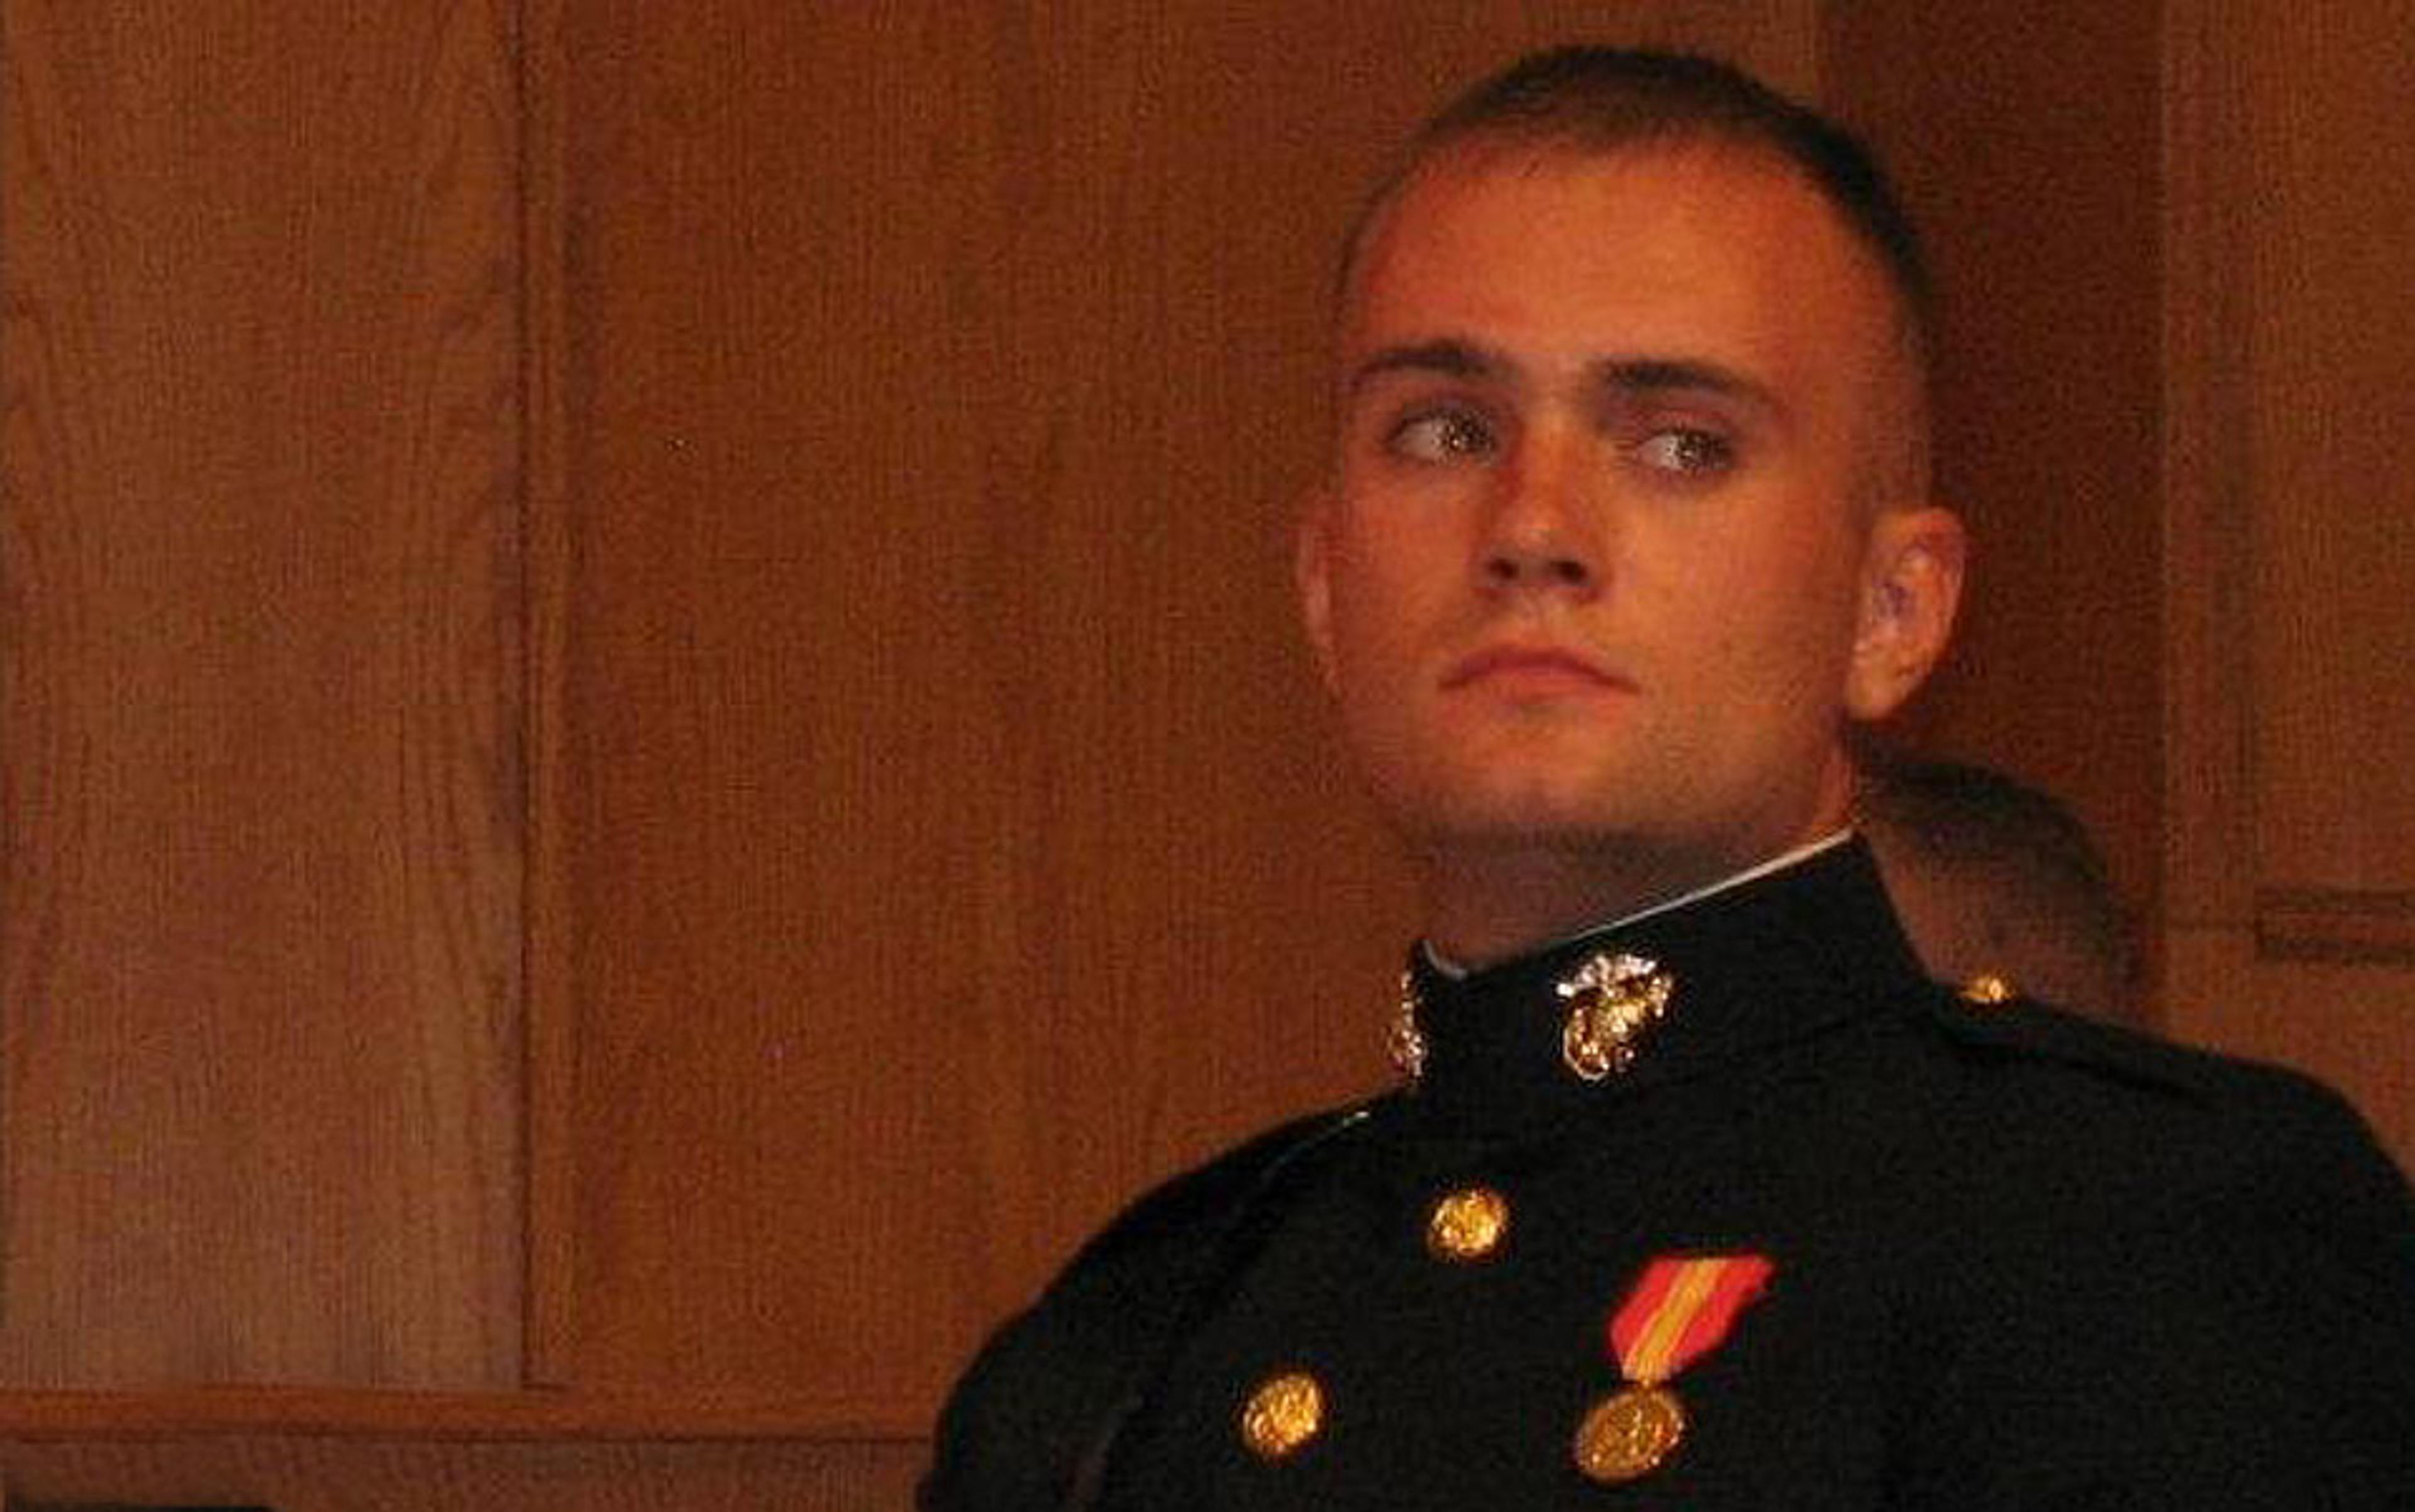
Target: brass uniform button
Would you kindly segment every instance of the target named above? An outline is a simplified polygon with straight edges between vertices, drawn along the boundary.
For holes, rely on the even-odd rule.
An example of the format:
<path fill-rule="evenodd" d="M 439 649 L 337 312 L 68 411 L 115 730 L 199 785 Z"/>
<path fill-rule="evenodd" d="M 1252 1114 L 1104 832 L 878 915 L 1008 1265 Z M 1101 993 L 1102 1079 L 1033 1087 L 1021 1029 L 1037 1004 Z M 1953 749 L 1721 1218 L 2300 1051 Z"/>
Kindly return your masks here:
<path fill-rule="evenodd" d="M 1323 1388 L 1312 1375 L 1296 1372 L 1278 1375 L 1263 1383 L 1251 1396 L 1241 1413 L 1239 1426 L 1244 1444 L 1259 1458 L 1272 1462 L 1286 1458 L 1312 1440 L 1322 1430 L 1325 1406 Z"/>
<path fill-rule="evenodd" d="M 1972 977 L 1960 987 L 1959 995 L 1963 1000 L 1975 1006 L 1988 1007 L 2001 1006 L 2011 1002 L 2019 995 L 2015 985 L 2003 976 L 1988 973 Z"/>
<path fill-rule="evenodd" d="M 1465 1263 L 1488 1258 L 1498 1249 L 1508 1231 L 1510 1214 L 1508 1202 L 1499 1191 L 1477 1186 L 1450 1192 L 1437 1201 L 1430 1214 L 1426 1235 L 1429 1250 L 1437 1258 L 1451 1262 Z"/>

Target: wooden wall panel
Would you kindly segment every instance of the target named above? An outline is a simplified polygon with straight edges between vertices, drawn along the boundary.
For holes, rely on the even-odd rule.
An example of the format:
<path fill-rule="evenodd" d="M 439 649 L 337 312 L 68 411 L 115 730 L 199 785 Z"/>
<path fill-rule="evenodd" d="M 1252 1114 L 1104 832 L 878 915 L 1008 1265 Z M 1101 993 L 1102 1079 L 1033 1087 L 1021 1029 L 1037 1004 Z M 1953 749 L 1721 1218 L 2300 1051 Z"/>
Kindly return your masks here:
<path fill-rule="evenodd" d="M 2404 469 L 2415 424 L 2399 394 L 2415 345 L 2404 270 L 2415 260 L 2415 128 L 2404 108 L 2405 79 L 2415 66 L 2415 18 L 2403 4 L 2291 12 L 2266 6 L 2169 0 L 2166 40 L 2171 285 L 2167 337 L 2170 413 L 2172 835 L 2169 851 L 2172 1022 L 2192 1038 L 2308 1068 L 2348 1091 L 2408 1165 L 2415 1165 L 2415 706 L 2406 670 L 2415 648 L 2415 489 Z"/>
<path fill-rule="evenodd" d="M 1813 80 L 1808 5 L 797 6 L 737 0 L 668 7 L 568 4 L 566 487 L 575 551 L 563 635 L 562 839 L 539 917 L 559 920 L 578 1064 L 564 1139 L 578 1193 L 576 1252 L 538 1281 L 544 1374 L 586 1385 L 746 1383 L 913 1428 L 977 1338 L 1142 1184 L 1257 1124 L 1376 1081 L 1381 1021 L 1411 915 L 1392 858 L 1337 764 L 1291 623 L 1287 574 L 1290 503 L 1321 462 L 1321 319 L 1339 227 L 1398 134 L 1452 87 L 1529 43 L 1577 34 L 1673 37 L 1719 46 L 1801 87 Z"/>
<path fill-rule="evenodd" d="M 458 1443 L 271 1435 L 238 1439 L 206 1439 L 6 1444 L 8 1508 L 40 1512 L 47 1507 L 262 1505 L 283 1512 L 905 1512 L 922 1461 L 919 1445 L 908 1444 Z"/>
<path fill-rule="evenodd" d="M 2165 309 L 2166 651 L 2165 724 L 2169 753 L 2164 901 L 2166 929 L 2249 928 L 2254 900 L 2254 816 L 2245 698 L 2254 642 L 2240 627 L 2253 605 L 2249 539 L 2253 377 L 2242 341 L 2251 316 L 2245 274 L 2249 217 L 2237 213 L 2239 165 L 2250 160 L 2251 111 L 2237 75 L 2242 61 L 2223 44 L 2224 27 L 2238 7 L 2176 2 L 2168 7 L 2164 70 L 2167 293 Z"/>
<path fill-rule="evenodd" d="M 2407 105 L 2415 69 L 2415 5 L 2385 4 L 2327 10 L 2318 18 L 2252 7 L 2231 44 L 2243 67 L 2251 116 L 2250 155 L 2233 186 L 2248 229 L 2245 352 L 2256 394 L 2248 421 L 2253 520 L 2253 683 L 2258 876 L 2262 885 L 2415 898 L 2415 412 L 2407 400 L 2408 373 L 2415 370 L 2415 300 L 2408 296 L 2415 255 L 2415 114 Z"/>
<path fill-rule="evenodd" d="M 2175 1031 L 2193 1042 L 2302 1070 L 2341 1091 L 2355 1103 L 2405 1170 L 2415 1172 L 2415 972 L 2387 963 L 2320 960 L 2272 954 L 2251 929 L 2174 925 L 2167 955 Z"/>
<path fill-rule="evenodd" d="M 2143 923 L 2152 919 L 2160 878 L 2162 794 L 2160 165 L 2157 7 L 2075 1 L 2012 6 L 1855 0 L 1823 7 L 1822 89 L 1829 104 L 1880 147 L 1925 235 L 1941 302 L 1934 382 L 1938 495 L 1969 523 L 1973 542 L 1963 617 L 1949 659 L 1902 723 L 1917 745 L 2007 771 L 2065 799 L 2097 836 L 2117 887 Z"/>
<path fill-rule="evenodd" d="M 519 827 L 514 80 L 508 7 L 450 0 L 360 7 L 8 2 L 0 7 L 0 1055 L 6 1055 L 5 1267 L 0 1269 L 0 1381 L 14 1385 L 250 1380 L 496 1385 L 517 1376 Z"/>

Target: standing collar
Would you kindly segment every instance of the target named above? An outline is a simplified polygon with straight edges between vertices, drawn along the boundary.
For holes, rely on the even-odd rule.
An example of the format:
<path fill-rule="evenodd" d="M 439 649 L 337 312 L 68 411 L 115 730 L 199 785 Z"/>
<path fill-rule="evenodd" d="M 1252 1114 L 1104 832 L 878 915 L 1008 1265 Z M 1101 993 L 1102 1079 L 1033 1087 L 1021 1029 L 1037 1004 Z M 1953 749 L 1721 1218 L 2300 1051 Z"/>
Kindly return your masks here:
<path fill-rule="evenodd" d="M 1853 839 L 1853 831 L 1841 830 L 1823 838 L 1792 849 L 1757 865 L 1678 895 L 1648 906 L 1525 953 L 1540 953 L 1625 929 L 1659 914 L 1675 910 L 1791 867 Z M 1433 969 L 1448 979 L 1462 980 L 1483 968 L 1471 967 L 1444 955 L 1429 939 L 1420 942 L 1419 949 Z"/>
<path fill-rule="evenodd" d="M 1409 981 L 1426 1056 L 1411 1101 L 1453 1126 L 1520 1126 L 1594 1105 L 1631 1090 L 1699 1073 L 1905 1000 L 1926 981 L 1894 917 L 1867 845 L 1844 834 L 1693 895 L 1514 958 L 1453 977 L 1421 945 L 1411 952 Z M 1639 957 L 1672 981 L 1663 1019 L 1638 1039 L 1632 1067 L 1592 1083 L 1578 1078 L 1564 1062 L 1562 1038 L 1570 1005 L 1557 988 L 1597 955 Z"/>

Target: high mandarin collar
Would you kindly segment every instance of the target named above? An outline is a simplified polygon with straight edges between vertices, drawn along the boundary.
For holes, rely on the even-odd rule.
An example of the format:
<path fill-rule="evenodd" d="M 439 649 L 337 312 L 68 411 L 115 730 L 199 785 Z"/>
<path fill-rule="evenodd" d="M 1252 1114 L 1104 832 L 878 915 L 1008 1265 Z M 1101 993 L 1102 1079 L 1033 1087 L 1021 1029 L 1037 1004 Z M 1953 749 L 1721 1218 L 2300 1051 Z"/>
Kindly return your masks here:
<path fill-rule="evenodd" d="M 1422 946 L 1412 951 L 1408 983 L 1424 1048 L 1422 1071 L 1409 1097 L 1420 1112 L 1454 1126 L 1515 1126 L 1555 1117 L 1809 1035 L 1911 997 L 1925 977 L 1902 935 L 1866 845 L 1857 838 L 1732 888 L 1454 978 L 1436 968 Z M 1661 1020 L 1635 1038 L 1632 1065 L 1591 1082 L 1577 1076 L 1563 1055 L 1571 1001 L 1560 989 L 1597 956 L 1637 958 L 1668 980 L 1670 994 Z"/>

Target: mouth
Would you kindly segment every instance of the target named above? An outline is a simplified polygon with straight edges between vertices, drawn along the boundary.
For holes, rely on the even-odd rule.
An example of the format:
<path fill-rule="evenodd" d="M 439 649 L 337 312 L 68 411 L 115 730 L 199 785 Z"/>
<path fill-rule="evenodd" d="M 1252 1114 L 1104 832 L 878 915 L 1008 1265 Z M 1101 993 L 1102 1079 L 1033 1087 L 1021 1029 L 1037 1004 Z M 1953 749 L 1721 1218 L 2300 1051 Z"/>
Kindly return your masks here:
<path fill-rule="evenodd" d="M 1563 646 L 1540 644 L 1505 644 L 1483 648 L 1450 666 L 1441 682 L 1446 692 L 1484 686 L 1525 696 L 1634 691 L 1632 684 L 1588 655 Z"/>

